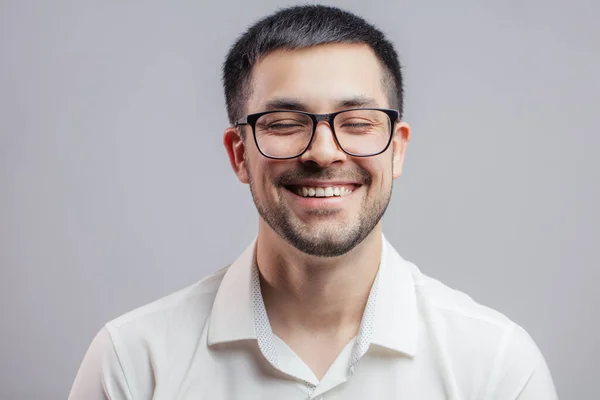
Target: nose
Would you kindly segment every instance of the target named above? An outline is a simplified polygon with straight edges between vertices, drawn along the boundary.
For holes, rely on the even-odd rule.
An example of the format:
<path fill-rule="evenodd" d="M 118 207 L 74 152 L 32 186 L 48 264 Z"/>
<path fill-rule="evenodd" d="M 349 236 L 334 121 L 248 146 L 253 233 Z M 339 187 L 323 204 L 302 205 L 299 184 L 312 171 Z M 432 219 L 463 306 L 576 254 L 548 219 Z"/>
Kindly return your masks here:
<path fill-rule="evenodd" d="M 336 141 L 332 130 L 329 124 L 325 122 L 319 122 L 316 127 L 314 135 L 308 149 L 299 158 L 301 162 L 313 162 L 317 164 L 321 167 L 326 167 L 336 162 L 344 161 L 347 159 L 347 155 L 341 149 Z"/>

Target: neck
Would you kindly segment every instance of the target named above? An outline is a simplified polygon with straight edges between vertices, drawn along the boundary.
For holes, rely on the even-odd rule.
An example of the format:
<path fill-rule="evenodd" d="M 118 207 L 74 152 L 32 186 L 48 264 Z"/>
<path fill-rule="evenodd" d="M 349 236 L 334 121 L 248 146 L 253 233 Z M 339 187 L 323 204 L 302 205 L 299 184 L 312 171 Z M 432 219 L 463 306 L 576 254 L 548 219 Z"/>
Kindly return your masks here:
<path fill-rule="evenodd" d="M 261 288 L 267 312 L 274 332 L 281 336 L 304 331 L 329 335 L 339 335 L 351 338 L 357 334 L 368 297 L 379 267 L 382 246 L 381 223 L 358 245 L 348 253 L 338 257 L 316 257 L 302 253 L 281 238 L 261 220 L 257 242 L 256 256 L 261 278 Z"/>

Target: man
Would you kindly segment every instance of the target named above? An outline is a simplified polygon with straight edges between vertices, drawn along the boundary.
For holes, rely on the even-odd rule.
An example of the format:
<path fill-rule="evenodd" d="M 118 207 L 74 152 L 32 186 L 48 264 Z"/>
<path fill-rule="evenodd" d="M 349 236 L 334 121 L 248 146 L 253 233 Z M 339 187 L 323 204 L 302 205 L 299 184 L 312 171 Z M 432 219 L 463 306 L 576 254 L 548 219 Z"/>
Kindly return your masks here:
<path fill-rule="evenodd" d="M 460 399 L 537 400 L 558 398 L 543 356 L 525 331 L 504 316 L 422 274 L 416 266 L 402 258 L 382 235 L 381 218 L 390 200 L 393 180 L 400 176 L 411 128 L 402 119 L 402 79 L 397 53 L 380 31 L 353 14 L 325 6 L 302 6 L 282 10 L 256 23 L 233 46 L 222 69 L 230 126 L 224 133 L 224 145 L 237 178 L 249 186 L 260 217 L 257 238 L 233 264 L 191 286 L 107 323 L 90 346 L 71 391 L 70 400 L 111 399 Z"/>

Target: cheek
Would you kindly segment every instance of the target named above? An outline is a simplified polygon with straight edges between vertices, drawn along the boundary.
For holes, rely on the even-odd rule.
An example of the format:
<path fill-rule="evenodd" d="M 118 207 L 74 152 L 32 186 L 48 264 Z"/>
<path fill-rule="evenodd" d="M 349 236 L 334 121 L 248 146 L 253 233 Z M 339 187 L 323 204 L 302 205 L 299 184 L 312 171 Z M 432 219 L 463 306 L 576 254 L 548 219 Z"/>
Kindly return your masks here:
<path fill-rule="evenodd" d="M 274 172 L 275 168 L 267 161 L 257 158 L 251 158 L 247 164 L 251 178 L 251 183 L 256 196 L 262 197 L 266 196 L 269 197 L 272 192 L 276 189 L 273 183 L 275 177 Z"/>
<path fill-rule="evenodd" d="M 364 170 L 368 172 L 372 180 L 371 185 L 374 190 L 384 190 L 389 186 L 392 179 L 392 163 L 388 154 L 384 152 L 384 154 L 366 160 L 360 165 Z"/>

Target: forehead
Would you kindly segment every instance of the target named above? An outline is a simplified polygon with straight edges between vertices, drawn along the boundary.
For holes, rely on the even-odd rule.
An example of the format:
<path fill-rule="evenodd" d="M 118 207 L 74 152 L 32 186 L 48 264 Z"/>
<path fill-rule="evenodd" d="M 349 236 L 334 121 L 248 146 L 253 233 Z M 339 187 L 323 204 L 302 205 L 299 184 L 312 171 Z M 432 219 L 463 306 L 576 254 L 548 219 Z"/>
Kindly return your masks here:
<path fill-rule="evenodd" d="M 308 112 L 333 112 L 346 99 L 361 98 L 374 100 L 373 106 L 388 107 L 388 103 L 383 86 L 383 70 L 379 61 L 372 49 L 367 44 L 326 44 L 302 49 L 288 50 L 277 50 L 267 55 L 254 66 L 252 74 L 252 92 L 247 104 L 248 113 L 263 111 L 268 103 L 278 99 L 290 100 L 304 105 Z"/>

